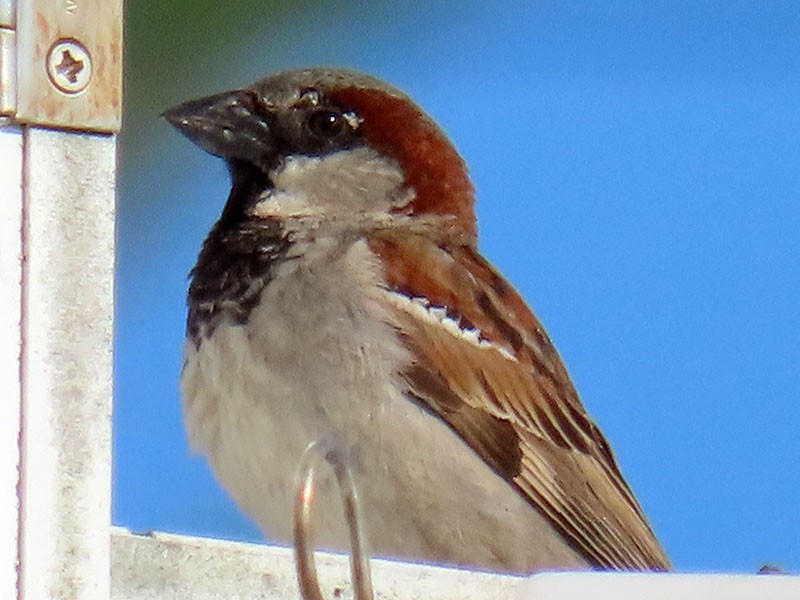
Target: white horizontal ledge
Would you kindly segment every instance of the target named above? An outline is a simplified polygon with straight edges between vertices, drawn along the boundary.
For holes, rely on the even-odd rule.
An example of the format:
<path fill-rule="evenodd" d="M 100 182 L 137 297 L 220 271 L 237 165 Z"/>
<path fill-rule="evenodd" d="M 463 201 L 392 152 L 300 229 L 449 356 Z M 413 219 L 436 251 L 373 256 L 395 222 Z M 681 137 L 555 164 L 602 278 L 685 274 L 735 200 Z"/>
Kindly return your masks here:
<path fill-rule="evenodd" d="M 206 600 L 223 598 L 227 600 L 246 599 L 287 599 L 300 598 L 295 575 L 293 551 L 289 548 L 234 542 L 161 533 L 137 535 L 120 528 L 112 528 L 112 600 Z M 522 579 L 509 576 L 373 559 L 371 563 L 376 600 L 451 600 L 511 600 L 516 598 L 516 587 Z M 351 589 L 348 556 L 319 552 L 316 561 L 321 587 L 326 598 L 346 600 L 353 597 Z"/>
<path fill-rule="evenodd" d="M 529 578 L 519 584 L 517 599 L 522 600 L 643 600 L 800 600 L 800 577 L 784 575 L 746 575 L 651 573 L 595 573 L 542 573 Z"/>
<path fill-rule="evenodd" d="M 376 600 L 393 600 L 642 600 L 800 600 L 800 577 L 780 575 L 726 575 L 622 573 L 541 573 L 527 578 L 373 559 L 371 563 Z M 299 598 L 292 549 L 161 533 L 137 535 L 121 528 L 112 528 L 112 600 L 140 600 L 281 599 Z M 347 556 L 321 552 L 316 555 L 321 586 L 326 598 L 347 600 L 353 598 Z"/>

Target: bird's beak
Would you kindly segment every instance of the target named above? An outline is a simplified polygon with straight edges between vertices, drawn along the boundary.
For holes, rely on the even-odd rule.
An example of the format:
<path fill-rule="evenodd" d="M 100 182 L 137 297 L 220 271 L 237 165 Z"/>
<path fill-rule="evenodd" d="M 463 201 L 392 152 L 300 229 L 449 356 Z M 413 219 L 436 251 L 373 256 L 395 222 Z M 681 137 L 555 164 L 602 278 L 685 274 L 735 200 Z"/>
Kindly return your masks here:
<path fill-rule="evenodd" d="M 251 90 L 235 90 L 186 102 L 164 112 L 163 116 L 174 126 L 193 142 L 208 152 L 230 161 L 243 161 L 265 169 L 269 166 L 275 153 L 275 141 L 270 124 L 272 115 L 260 101 L 257 94 Z"/>

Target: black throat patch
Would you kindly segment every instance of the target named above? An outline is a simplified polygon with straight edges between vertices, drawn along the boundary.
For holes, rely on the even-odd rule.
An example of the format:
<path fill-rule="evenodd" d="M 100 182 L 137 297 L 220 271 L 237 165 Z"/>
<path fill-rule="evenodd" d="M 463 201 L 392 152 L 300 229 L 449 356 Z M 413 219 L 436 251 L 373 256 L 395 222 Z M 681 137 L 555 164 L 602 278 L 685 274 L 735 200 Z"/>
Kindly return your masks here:
<path fill-rule="evenodd" d="M 205 241 L 195 266 L 191 271 L 188 298 L 187 334 L 199 348 L 203 337 L 209 337 L 220 323 L 245 324 L 258 301 L 261 292 L 274 276 L 274 268 L 286 255 L 291 243 L 280 218 L 256 218 L 247 216 L 246 212 L 265 188 L 263 179 L 253 177 L 254 173 L 238 171 L 232 166 L 233 188 L 220 220 L 215 224 Z"/>

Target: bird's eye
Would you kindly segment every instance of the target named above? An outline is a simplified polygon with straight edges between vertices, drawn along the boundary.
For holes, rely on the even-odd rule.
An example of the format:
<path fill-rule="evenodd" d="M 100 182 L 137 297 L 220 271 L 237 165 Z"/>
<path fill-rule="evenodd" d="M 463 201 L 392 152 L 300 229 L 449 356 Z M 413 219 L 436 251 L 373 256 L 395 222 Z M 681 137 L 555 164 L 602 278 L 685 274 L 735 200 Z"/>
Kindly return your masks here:
<path fill-rule="evenodd" d="M 316 136 L 323 138 L 332 138 L 338 136 L 347 126 L 347 122 L 341 112 L 328 109 L 313 112 L 310 116 L 308 122 L 309 130 Z"/>

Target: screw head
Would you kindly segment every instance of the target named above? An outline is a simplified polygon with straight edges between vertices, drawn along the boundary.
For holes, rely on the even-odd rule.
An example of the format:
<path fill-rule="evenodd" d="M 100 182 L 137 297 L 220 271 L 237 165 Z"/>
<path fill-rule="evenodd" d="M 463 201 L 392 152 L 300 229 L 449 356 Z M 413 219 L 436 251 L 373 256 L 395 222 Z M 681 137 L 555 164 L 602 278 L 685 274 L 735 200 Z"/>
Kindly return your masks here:
<path fill-rule="evenodd" d="M 47 55 L 47 70 L 49 78 L 55 87 L 67 94 L 76 94 L 84 90 L 89 84 L 92 73 L 91 57 L 87 49 L 75 39 L 60 39 L 54 43 Z"/>

